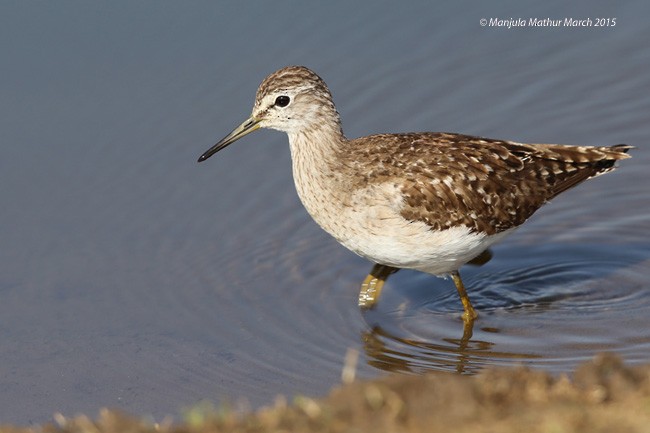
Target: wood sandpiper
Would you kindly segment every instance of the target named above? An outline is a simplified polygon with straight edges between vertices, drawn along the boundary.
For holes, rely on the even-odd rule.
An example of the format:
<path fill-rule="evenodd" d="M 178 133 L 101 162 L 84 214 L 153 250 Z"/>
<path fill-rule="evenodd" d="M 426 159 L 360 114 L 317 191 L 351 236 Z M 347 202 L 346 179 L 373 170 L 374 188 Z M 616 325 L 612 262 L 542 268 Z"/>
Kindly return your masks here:
<path fill-rule="evenodd" d="M 452 133 L 420 133 L 378 134 L 350 140 L 344 136 L 339 116 L 326 83 L 310 69 L 299 66 L 289 66 L 276 71 L 263 80 L 257 91 L 251 116 L 199 158 L 199 163 L 240 138 L 260 128 L 276 129 L 288 133 L 295 186 L 301 201 L 314 220 L 345 247 L 376 264 L 361 286 L 359 305 L 363 308 L 372 308 L 378 300 L 385 281 L 390 274 L 401 268 L 413 269 L 439 276 L 451 275 L 464 308 L 463 319 L 467 324 L 477 317 L 459 274 L 459 267 L 482 255 L 489 247 L 511 233 L 545 203 L 562 192 L 588 179 L 613 170 L 617 160 L 628 158 L 626 152 L 633 147 L 621 144 L 607 147 L 572 146 L 549 144 L 527 144 Z"/>

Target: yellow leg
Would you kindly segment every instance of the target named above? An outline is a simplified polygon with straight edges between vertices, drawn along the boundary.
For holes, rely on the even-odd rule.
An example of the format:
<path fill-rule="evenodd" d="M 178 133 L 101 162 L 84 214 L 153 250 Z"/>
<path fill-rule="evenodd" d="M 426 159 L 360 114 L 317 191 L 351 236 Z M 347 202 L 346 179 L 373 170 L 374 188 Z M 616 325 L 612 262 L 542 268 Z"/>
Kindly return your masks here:
<path fill-rule="evenodd" d="M 358 299 L 358 304 L 361 309 L 370 309 L 374 307 L 378 301 L 384 284 L 389 275 L 398 271 L 398 268 L 377 264 L 375 264 L 370 273 L 364 280 L 361 287 Z"/>
<path fill-rule="evenodd" d="M 478 315 L 471 304 L 470 300 L 466 292 L 465 288 L 458 271 L 453 271 L 451 274 L 453 280 L 460 297 L 464 310 L 462 317 L 465 322 L 473 322 L 478 316 Z"/>

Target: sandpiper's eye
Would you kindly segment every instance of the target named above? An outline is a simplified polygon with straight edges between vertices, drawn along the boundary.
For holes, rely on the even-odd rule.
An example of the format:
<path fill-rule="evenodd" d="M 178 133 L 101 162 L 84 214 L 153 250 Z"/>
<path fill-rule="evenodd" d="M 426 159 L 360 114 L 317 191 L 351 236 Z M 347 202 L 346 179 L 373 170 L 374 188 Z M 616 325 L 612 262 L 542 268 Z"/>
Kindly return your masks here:
<path fill-rule="evenodd" d="M 289 97 L 285 95 L 280 95 L 282 96 L 278 96 L 275 101 L 275 105 L 281 107 L 285 107 L 290 103 L 290 99 Z"/>

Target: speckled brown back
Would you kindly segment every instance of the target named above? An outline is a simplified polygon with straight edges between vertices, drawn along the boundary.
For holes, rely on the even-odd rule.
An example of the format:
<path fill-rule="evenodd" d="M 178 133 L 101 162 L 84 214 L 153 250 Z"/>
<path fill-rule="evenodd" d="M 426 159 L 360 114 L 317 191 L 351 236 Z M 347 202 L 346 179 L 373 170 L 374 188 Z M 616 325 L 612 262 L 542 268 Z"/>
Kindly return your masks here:
<path fill-rule="evenodd" d="M 560 193 L 587 179 L 613 170 L 615 161 L 630 157 L 625 154 L 632 146 L 592 147 L 539 144 L 531 145 L 450 133 L 413 133 L 409 134 L 381 134 L 350 141 L 345 151 L 348 164 L 355 166 L 361 183 L 394 182 L 404 194 L 404 207 L 401 215 L 408 220 L 424 222 L 436 231 L 460 225 L 466 226 L 477 232 L 495 234 L 522 224 L 542 205 Z"/>

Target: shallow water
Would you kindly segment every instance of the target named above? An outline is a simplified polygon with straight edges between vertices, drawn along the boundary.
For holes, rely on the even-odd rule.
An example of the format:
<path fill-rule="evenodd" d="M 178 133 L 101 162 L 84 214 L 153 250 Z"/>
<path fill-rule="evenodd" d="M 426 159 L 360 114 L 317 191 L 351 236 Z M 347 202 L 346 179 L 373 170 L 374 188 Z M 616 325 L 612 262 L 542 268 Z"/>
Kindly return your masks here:
<path fill-rule="evenodd" d="M 366 378 L 392 371 L 448 370 L 474 374 L 486 366 L 524 364 L 562 373 L 604 349 L 635 363 L 649 362 L 650 195 L 647 176 L 650 102 L 644 89 L 650 89 L 648 7 L 641 1 L 615 7 L 606 2 L 563 3 L 437 6 L 428 5 L 355 7 L 260 4 L 234 8 L 207 3 L 112 3 L 110 7 L 76 2 L 5 5 L 0 18 L 3 76 L 0 82 L 2 131 L 0 265 L 0 422 L 27 423 L 49 420 L 53 412 L 94 414 L 103 405 L 159 417 L 202 399 L 239 398 L 257 407 L 279 394 L 323 394 L 338 381 L 347 349 L 361 351 L 357 374 Z M 372 266 L 336 244 L 311 221 L 294 194 L 286 136 L 260 131 L 198 166 L 195 159 L 248 115 L 257 84 L 275 68 L 294 63 L 309 65 L 329 83 L 349 138 L 376 132 L 420 130 L 453 131 L 521 141 L 600 145 L 626 143 L 638 146 L 618 170 L 566 192 L 493 250 L 494 258 L 482 267 L 465 267 L 462 274 L 480 316 L 473 329 L 463 329 L 459 302 L 451 281 L 404 270 L 390 277 L 377 310 L 361 313 L 356 306 L 357 287 Z M 617 16 L 615 29 L 499 29 L 479 26 L 480 17 Z"/>

